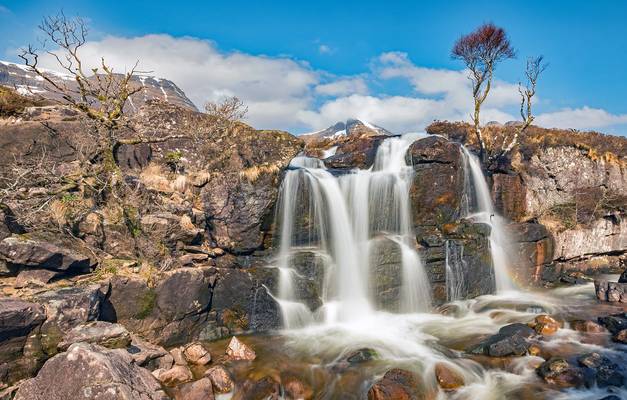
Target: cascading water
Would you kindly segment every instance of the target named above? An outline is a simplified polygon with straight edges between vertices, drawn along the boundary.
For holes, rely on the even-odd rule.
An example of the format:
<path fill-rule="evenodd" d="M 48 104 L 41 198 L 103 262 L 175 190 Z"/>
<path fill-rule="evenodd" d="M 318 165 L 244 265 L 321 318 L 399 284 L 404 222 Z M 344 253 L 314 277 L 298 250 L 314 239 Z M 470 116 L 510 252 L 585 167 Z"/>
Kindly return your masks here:
<path fill-rule="evenodd" d="M 413 169 L 406 164 L 405 156 L 408 148 L 420 135 L 411 134 L 385 140 L 378 149 L 373 166 L 368 170 L 356 170 L 337 176 L 325 168 L 322 161 L 314 158 L 298 157 L 293 160 L 282 184 L 278 210 L 280 225 L 280 248 L 277 265 L 280 271 L 278 300 L 281 306 L 285 328 L 303 327 L 315 321 L 331 324 L 361 317 L 375 310 L 375 295 L 371 289 L 371 256 L 374 240 L 383 237 L 395 243 L 400 252 L 401 281 L 398 306 L 394 311 L 407 313 L 427 311 L 431 303 L 429 282 L 420 259 L 415 249 L 416 244 L 413 232 L 409 198 Z M 321 294 L 322 306 L 312 312 L 298 289 L 304 278 L 294 261 L 302 256 L 303 252 L 315 253 L 321 261 L 324 276 Z"/>
<path fill-rule="evenodd" d="M 505 229 L 505 221 L 501 216 L 496 213 L 485 177 L 484 177 L 479 159 L 464 146 L 462 146 L 462 150 L 464 157 L 465 173 L 470 172 L 466 177 L 467 217 L 472 218 L 480 222 L 491 225 L 490 244 L 490 248 L 492 260 L 494 267 L 496 286 L 497 292 L 513 291 L 515 287 L 510 277 L 506 248 L 509 242 Z M 471 207 L 471 203 L 469 193 L 474 193 L 475 207 Z"/>

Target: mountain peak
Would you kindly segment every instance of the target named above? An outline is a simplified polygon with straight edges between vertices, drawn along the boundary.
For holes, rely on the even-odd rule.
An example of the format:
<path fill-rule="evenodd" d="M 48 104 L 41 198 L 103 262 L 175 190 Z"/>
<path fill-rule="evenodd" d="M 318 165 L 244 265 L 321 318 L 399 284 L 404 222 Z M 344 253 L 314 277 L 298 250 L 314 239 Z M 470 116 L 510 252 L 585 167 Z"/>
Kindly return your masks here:
<path fill-rule="evenodd" d="M 377 136 L 384 135 L 389 136 L 393 134 L 387 130 L 371 123 L 354 118 L 350 118 L 345 121 L 340 121 L 325 129 L 318 131 L 300 135 L 304 140 L 309 141 L 325 139 L 336 139 L 341 137 L 356 136 Z"/>
<path fill-rule="evenodd" d="M 169 80 L 146 75 L 134 75 L 132 81 L 142 86 L 142 90 L 132 96 L 128 101 L 129 112 L 134 113 L 148 100 L 157 99 L 197 111 L 195 106 L 178 86 Z M 23 95 L 34 95 L 53 100 L 60 100 L 61 96 L 57 93 L 48 90 L 44 80 L 33 72 L 29 66 L 0 60 L 0 86 L 15 88 L 17 92 Z M 41 69 L 44 74 L 55 82 L 65 81 L 64 85 L 71 86 L 76 84 L 71 74 L 45 69 Z"/>

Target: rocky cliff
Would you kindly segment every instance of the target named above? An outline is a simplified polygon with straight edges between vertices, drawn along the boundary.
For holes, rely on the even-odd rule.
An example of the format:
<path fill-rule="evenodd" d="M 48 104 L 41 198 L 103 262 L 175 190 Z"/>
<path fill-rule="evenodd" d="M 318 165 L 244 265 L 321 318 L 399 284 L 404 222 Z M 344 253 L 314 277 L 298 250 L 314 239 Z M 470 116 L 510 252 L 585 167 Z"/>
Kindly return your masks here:
<path fill-rule="evenodd" d="M 498 210 L 514 222 L 509 226 L 514 242 L 512 251 L 518 254 L 518 277 L 521 282 L 529 281 L 541 284 L 566 279 L 575 272 L 617 272 L 624 268 L 627 248 L 627 226 L 625 220 L 627 209 L 627 141 L 624 137 L 608 136 L 593 132 L 581 132 L 539 128 L 531 126 L 511 153 L 486 166 L 492 185 L 492 198 Z M 439 134 L 472 147 L 476 145 L 470 126 L 466 124 L 441 122 L 432 124 L 426 131 Z M 513 135 L 515 127 L 494 125 L 485 128 L 488 145 L 499 150 L 503 141 Z"/>

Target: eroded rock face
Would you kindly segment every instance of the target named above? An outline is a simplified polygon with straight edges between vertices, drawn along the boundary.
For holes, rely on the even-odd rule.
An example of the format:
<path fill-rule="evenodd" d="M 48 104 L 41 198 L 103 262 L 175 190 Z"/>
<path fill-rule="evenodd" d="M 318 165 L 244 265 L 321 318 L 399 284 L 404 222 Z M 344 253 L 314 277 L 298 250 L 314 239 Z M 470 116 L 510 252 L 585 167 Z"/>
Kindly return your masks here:
<path fill-rule="evenodd" d="M 10 384 L 22 378 L 31 376 L 39 367 L 40 357 L 33 353 L 29 344 L 29 336 L 39 329 L 46 317 L 44 308 L 38 304 L 29 302 L 14 298 L 0 297 L 0 384 Z"/>
<path fill-rule="evenodd" d="M 119 322 L 133 332 L 141 334 L 148 339 L 158 344 L 169 346 L 188 342 L 197 337 L 208 321 L 209 306 L 212 296 L 212 286 L 214 270 L 209 268 L 182 268 L 165 273 L 155 287 L 151 287 L 145 279 L 138 277 L 113 277 L 110 282 L 110 287 L 105 303 L 103 319 L 113 322 Z"/>
<path fill-rule="evenodd" d="M 165 400 L 167 397 L 154 377 L 146 370 L 134 364 L 130 355 L 124 350 L 110 350 L 97 345 L 82 343 L 77 343 L 69 347 L 67 352 L 59 354 L 47 361 L 39 372 L 37 376 L 23 383 L 18 390 L 15 399 L 20 400 L 64 400 L 88 398 L 119 400 Z"/>

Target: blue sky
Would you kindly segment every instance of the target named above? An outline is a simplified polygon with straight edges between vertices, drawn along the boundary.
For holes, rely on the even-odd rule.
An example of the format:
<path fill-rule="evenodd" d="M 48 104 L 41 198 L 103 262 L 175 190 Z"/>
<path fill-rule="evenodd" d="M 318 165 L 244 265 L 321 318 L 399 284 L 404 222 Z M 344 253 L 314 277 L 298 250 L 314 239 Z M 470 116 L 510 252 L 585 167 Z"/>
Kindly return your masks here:
<path fill-rule="evenodd" d="M 507 30 L 519 56 L 499 66 L 497 72 L 504 94 L 487 107 L 487 118 L 508 120 L 516 117 L 515 83 L 521 78 L 525 56 L 543 54 L 550 64 L 539 85 L 539 103 L 536 109 L 544 125 L 596 130 L 627 135 L 627 1 L 535 1 L 519 2 L 455 1 L 422 3 L 417 1 L 379 2 L 366 1 L 264 2 L 259 1 L 183 2 L 161 1 L 103 2 L 67 1 L 0 1 L 0 58 L 16 62 L 15 49 L 36 38 L 36 26 L 42 16 L 64 10 L 66 14 L 88 17 L 92 30 L 89 38 L 96 44 L 86 52 L 96 59 L 98 50 L 122 68 L 136 55 L 153 72 L 178 83 L 197 104 L 235 93 L 249 103 L 251 123 L 261 127 L 277 127 L 299 132 L 321 128 L 335 118 L 357 116 L 397 130 L 418 130 L 434 118 L 465 118 L 463 80 L 446 72 L 461 73 L 463 66 L 449 57 L 451 45 L 462 34 L 470 31 L 482 22 L 491 21 Z M 180 50 L 179 58 L 164 56 L 173 49 Z M 115 52 L 129 48 L 135 52 L 121 56 Z M 167 63 L 179 63 L 180 72 Z M 412 108 L 421 109 L 412 116 Z M 147 55 L 142 49 L 151 49 Z"/>

